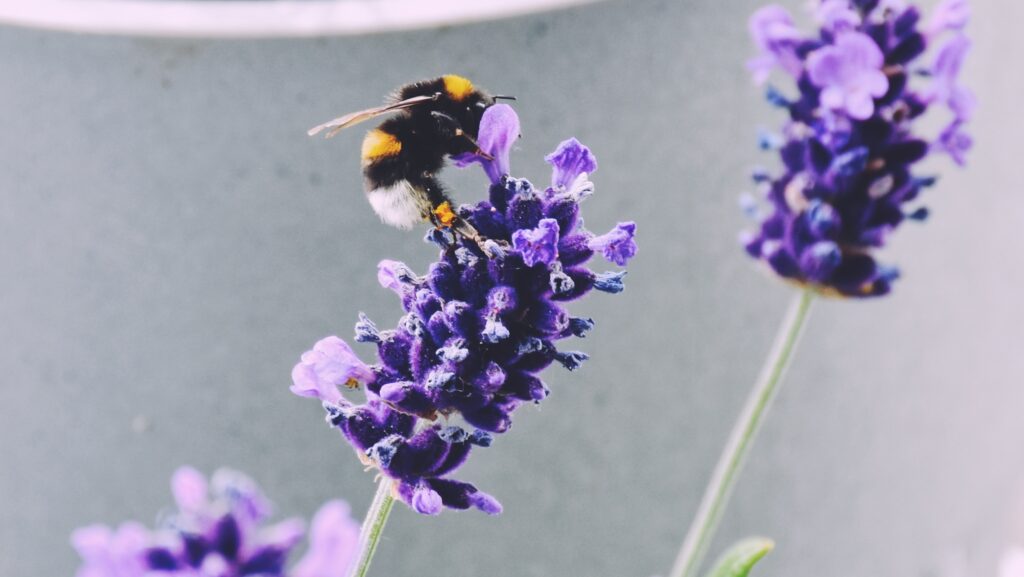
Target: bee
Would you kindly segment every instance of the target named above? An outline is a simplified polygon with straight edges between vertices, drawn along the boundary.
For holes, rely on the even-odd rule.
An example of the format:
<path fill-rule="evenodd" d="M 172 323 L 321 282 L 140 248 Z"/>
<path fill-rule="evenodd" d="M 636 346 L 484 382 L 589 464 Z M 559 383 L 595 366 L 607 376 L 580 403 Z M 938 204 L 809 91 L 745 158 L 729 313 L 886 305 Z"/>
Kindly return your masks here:
<path fill-rule="evenodd" d="M 455 75 L 446 76 L 408 84 L 398 88 L 385 105 L 348 114 L 310 129 L 307 133 L 312 136 L 324 131 L 327 138 L 333 137 L 343 129 L 383 115 L 393 115 L 378 126 L 368 131 L 362 143 L 361 160 L 366 195 L 372 208 L 384 223 L 403 229 L 410 229 L 423 221 L 442 229 L 448 228 L 483 247 L 484 240 L 475 228 L 455 213 L 449 193 L 437 177 L 447 157 L 465 153 L 474 153 L 488 160 L 494 159 L 480 148 L 476 140 L 483 112 L 499 99 L 515 99 L 509 96 L 493 96 L 473 85 L 468 79 Z"/>

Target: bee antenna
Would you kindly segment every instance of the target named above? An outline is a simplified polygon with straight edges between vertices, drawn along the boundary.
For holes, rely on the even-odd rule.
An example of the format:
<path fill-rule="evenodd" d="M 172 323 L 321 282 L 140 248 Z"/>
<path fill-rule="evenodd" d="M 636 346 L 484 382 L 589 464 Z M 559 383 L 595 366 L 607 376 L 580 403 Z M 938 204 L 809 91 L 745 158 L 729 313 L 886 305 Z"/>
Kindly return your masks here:
<path fill-rule="evenodd" d="M 510 100 L 514 101 L 518 99 L 514 96 L 504 95 L 496 95 L 492 98 L 496 100 L 503 99 Z"/>

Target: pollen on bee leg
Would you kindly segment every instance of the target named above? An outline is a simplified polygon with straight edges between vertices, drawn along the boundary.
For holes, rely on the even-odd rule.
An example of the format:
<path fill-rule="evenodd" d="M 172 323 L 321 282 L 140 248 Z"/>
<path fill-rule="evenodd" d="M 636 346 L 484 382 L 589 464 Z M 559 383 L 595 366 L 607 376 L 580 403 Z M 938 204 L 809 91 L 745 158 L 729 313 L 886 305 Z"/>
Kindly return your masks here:
<path fill-rule="evenodd" d="M 456 218 L 456 214 L 452 210 L 449 202 L 445 201 L 436 208 L 434 209 L 433 214 L 440 226 L 446 228 L 450 227 Z"/>
<path fill-rule="evenodd" d="M 344 384 L 345 387 L 351 390 L 357 389 L 360 387 L 360 383 L 355 377 L 350 377 Z"/>

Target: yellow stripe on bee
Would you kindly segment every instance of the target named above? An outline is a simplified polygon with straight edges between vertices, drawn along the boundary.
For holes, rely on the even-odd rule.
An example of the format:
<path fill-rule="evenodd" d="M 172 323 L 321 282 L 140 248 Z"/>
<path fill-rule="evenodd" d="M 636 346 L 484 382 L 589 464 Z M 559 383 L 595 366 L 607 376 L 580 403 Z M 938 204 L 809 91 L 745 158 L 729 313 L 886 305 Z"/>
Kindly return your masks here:
<path fill-rule="evenodd" d="M 361 154 L 363 161 L 370 161 L 379 158 L 397 155 L 402 150 L 402 144 L 395 136 L 379 129 L 373 129 L 368 132 L 362 144 Z"/>
<path fill-rule="evenodd" d="M 433 211 L 442 227 L 450 227 L 456 218 L 456 216 L 451 207 L 450 202 L 446 201 L 442 203 Z"/>
<path fill-rule="evenodd" d="M 447 75 L 443 77 L 444 87 L 447 95 L 456 101 L 460 101 L 464 99 L 472 93 L 474 89 L 473 84 L 467 79 L 463 77 L 455 75 Z"/>

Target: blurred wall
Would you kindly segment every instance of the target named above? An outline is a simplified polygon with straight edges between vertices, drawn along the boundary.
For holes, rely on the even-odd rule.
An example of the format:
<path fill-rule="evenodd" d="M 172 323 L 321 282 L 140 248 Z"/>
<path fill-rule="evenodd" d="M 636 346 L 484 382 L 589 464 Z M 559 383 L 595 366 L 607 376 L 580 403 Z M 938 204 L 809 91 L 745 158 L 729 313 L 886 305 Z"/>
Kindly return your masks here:
<path fill-rule="evenodd" d="M 359 310 L 388 326 L 400 316 L 392 294 L 376 286 L 375 265 L 381 258 L 399 258 L 422 268 L 436 254 L 415 235 L 381 227 L 361 195 L 358 130 L 328 142 L 306 138 L 305 129 L 332 116 L 378 103 L 384 94 L 405 81 L 456 71 L 495 91 L 517 95 L 524 136 L 513 158 L 514 173 L 543 182 L 548 172 L 541 156 L 574 134 L 598 153 L 597 192 L 586 204 L 588 227 L 603 231 L 619 220 L 637 220 L 641 248 L 621 296 L 596 295 L 573 310 L 598 319 L 597 329 L 577 346 L 593 356 L 580 372 L 548 371 L 553 395 L 538 409 L 518 412 L 514 431 L 473 456 L 462 475 L 503 500 L 506 512 L 496 519 L 469 512 L 425 519 L 398 507 L 372 574 L 519 577 L 568 575 L 648 577 L 668 570 L 721 446 L 794 291 L 761 273 L 736 245 L 736 234 L 745 224 L 735 201 L 751 166 L 776 162 L 753 145 L 757 128 L 782 122 L 746 77 L 746 20 L 756 1 L 634 0 L 462 28 L 351 38 L 306 40 L 186 41 L 91 37 L 8 29 L 0 34 L 0 404 L 0 575 L 71 575 L 78 562 L 67 540 L 71 529 L 96 521 L 149 520 L 171 501 L 167 484 L 172 469 L 186 462 L 207 471 L 224 464 L 252 473 L 285 514 L 310 514 L 321 501 L 341 495 L 361 514 L 373 493 L 372 477 L 323 421 L 320 406 L 289 394 L 289 371 L 300 353 L 325 334 L 350 335 Z M 965 172 L 936 161 L 942 182 L 926 196 L 934 216 L 925 226 L 905 225 L 886 255 L 905 271 L 893 295 L 877 302 L 820 302 L 714 547 L 753 532 L 776 537 L 778 546 L 758 574 L 794 577 L 945 576 L 952 558 L 973 576 L 992 575 L 1024 466 L 1021 228 L 1024 224 L 1019 136 L 1024 130 L 1019 108 L 1022 4 L 997 0 L 975 0 L 974 49 L 966 76 L 982 103 L 972 130 L 978 145 Z M 463 202 L 483 195 L 482 173 L 447 174 Z"/>

